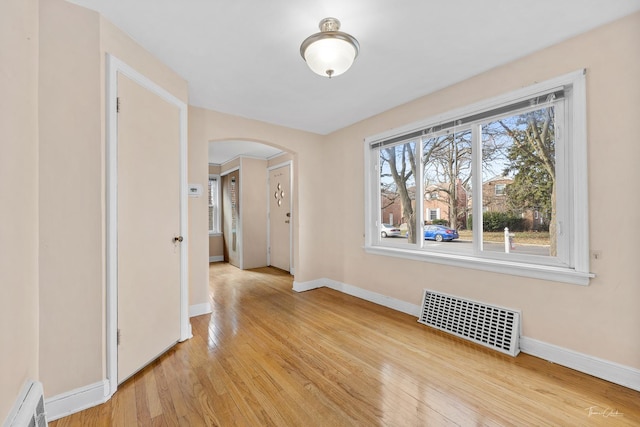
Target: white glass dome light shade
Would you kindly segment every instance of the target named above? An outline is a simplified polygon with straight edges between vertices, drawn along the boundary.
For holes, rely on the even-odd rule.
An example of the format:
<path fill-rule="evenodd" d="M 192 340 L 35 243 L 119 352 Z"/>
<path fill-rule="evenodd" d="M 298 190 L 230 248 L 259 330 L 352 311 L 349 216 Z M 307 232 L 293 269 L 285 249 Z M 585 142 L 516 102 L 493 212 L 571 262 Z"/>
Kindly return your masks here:
<path fill-rule="evenodd" d="M 300 48 L 301 55 L 307 63 L 311 70 L 320 75 L 330 77 L 340 75 L 349 69 L 359 52 L 359 43 L 354 37 L 339 30 L 340 26 L 340 22 L 334 18 L 326 18 L 320 21 L 319 27 L 321 32 L 312 35 L 305 39 Z"/>
<path fill-rule="evenodd" d="M 342 74 L 350 68 L 354 61 L 357 54 L 355 47 L 349 42 L 339 38 L 330 37 L 318 40 L 309 45 L 305 51 L 304 57 L 311 70 L 320 75 L 332 77 Z"/>

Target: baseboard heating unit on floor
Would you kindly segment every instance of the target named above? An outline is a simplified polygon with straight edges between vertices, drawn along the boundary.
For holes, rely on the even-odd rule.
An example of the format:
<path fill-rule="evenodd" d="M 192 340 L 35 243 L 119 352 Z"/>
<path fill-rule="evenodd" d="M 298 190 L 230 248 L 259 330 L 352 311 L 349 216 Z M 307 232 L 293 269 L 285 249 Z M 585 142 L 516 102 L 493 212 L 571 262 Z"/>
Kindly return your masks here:
<path fill-rule="evenodd" d="M 23 399 L 16 405 L 16 409 L 12 418 L 11 415 L 4 426 L 13 427 L 47 427 L 48 425 L 46 418 L 42 383 L 35 381 L 31 381 L 25 388 L 26 392 Z"/>
<path fill-rule="evenodd" d="M 510 355 L 515 356 L 519 353 L 520 319 L 521 315 L 519 311 L 502 308 L 425 289 L 422 306 L 418 322 Z"/>

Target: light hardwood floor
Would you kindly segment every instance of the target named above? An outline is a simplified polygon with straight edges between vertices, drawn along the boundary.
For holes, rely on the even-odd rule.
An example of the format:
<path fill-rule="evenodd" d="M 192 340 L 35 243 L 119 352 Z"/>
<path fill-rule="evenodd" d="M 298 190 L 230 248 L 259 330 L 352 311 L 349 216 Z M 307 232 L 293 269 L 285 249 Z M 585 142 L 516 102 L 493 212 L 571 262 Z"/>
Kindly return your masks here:
<path fill-rule="evenodd" d="M 352 426 L 496 426 L 510 425 L 577 426 L 600 425 L 640 426 L 640 393 L 524 354 L 514 358 L 467 342 L 418 324 L 415 318 L 329 289 L 319 289 L 298 294 L 292 291 L 292 276 L 271 268 L 241 271 L 227 264 L 215 263 L 210 265 L 210 285 L 213 314 L 191 318 L 195 337 L 176 346 L 122 385 L 109 402 L 51 423 L 52 427 L 75 426 Z"/>

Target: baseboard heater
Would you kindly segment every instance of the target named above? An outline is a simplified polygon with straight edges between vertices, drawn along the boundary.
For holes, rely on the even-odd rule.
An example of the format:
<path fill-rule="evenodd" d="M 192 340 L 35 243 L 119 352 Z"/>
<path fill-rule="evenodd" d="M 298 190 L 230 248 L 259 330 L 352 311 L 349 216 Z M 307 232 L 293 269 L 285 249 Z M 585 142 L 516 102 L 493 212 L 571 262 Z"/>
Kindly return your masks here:
<path fill-rule="evenodd" d="M 36 381 L 32 381 L 25 387 L 24 398 L 17 403 L 13 413 L 16 415 L 10 416 L 5 425 L 7 427 L 47 427 L 48 425 L 46 418 L 42 383 Z"/>
<path fill-rule="evenodd" d="M 520 321 L 521 313 L 516 310 L 512 310 L 425 289 L 423 299 L 421 311 L 418 322 L 446 332 L 515 357 L 519 352 Z"/>

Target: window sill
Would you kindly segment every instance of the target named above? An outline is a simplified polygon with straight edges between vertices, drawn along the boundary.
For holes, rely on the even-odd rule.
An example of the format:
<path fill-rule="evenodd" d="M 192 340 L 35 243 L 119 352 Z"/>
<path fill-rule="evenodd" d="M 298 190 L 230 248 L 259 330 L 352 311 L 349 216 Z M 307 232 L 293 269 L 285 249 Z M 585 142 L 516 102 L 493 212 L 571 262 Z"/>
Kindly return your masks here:
<path fill-rule="evenodd" d="M 390 247 L 372 246 L 364 246 L 366 253 L 385 256 L 389 256 L 426 262 L 430 262 L 452 266 L 493 272 L 531 278 L 586 286 L 595 275 L 588 272 L 581 272 L 571 268 L 541 265 L 519 262 L 498 260 L 446 253 L 427 252 Z"/>
<path fill-rule="evenodd" d="M 223 233 L 221 232 L 209 232 L 209 237 L 219 237 L 223 235 Z"/>

